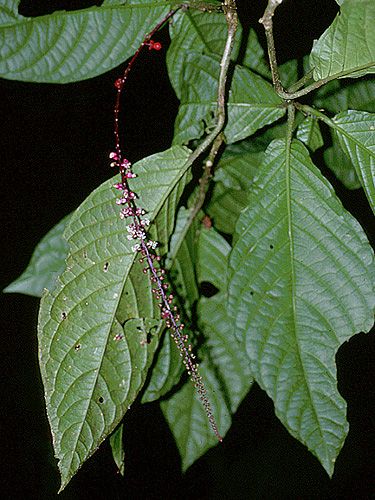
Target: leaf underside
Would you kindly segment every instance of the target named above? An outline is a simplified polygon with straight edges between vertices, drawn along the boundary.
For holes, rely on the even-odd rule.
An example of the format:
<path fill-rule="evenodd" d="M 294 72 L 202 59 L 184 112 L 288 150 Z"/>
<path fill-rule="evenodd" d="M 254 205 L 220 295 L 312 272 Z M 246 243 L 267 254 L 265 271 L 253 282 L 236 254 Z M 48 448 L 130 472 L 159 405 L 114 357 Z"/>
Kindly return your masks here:
<path fill-rule="evenodd" d="M 374 321 L 374 264 L 373 253 L 364 233 L 355 219 L 344 210 L 329 184 L 312 163 L 305 147 L 297 141 L 293 142 L 291 152 L 286 149 L 285 141 L 277 140 L 270 145 L 254 182 L 247 209 L 240 217 L 236 227 L 235 244 L 230 257 L 229 312 L 235 326 L 238 339 L 246 349 L 253 376 L 274 401 L 276 414 L 292 435 L 306 445 L 311 452 L 317 456 L 330 476 L 333 472 L 334 462 L 344 442 L 348 429 L 346 418 L 346 404 L 337 391 L 335 357 L 338 347 L 356 333 L 370 330 Z"/>

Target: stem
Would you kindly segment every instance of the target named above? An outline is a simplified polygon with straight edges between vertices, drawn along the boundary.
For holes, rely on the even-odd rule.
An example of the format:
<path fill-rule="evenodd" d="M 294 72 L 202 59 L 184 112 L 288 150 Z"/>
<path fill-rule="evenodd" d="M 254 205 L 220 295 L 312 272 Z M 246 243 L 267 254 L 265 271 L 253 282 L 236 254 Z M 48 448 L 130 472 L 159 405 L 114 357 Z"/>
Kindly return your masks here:
<path fill-rule="evenodd" d="M 184 2 L 183 2 L 179 4 L 179 7 L 188 8 L 193 8 L 199 10 L 203 12 L 206 11 L 210 12 L 214 11 L 221 12 L 222 10 L 222 4 L 220 3 L 209 3 L 202 1 L 203 2 L 192 0 Z"/>
<path fill-rule="evenodd" d="M 213 143 L 209 154 L 203 167 L 204 171 L 203 175 L 199 180 L 200 186 L 194 203 L 192 207 L 190 208 L 191 212 L 189 219 L 187 223 L 187 227 L 188 229 L 201 208 L 204 202 L 206 193 L 210 179 L 213 177 L 211 171 L 215 161 L 216 156 L 220 148 L 224 141 L 224 134 L 221 132 L 215 139 Z"/>
<path fill-rule="evenodd" d="M 289 87 L 287 91 L 289 94 L 297 91 L 302 87 L 303 87 L 305 83 L 311 79 L 313 74 L 314 69 L 312 69 L 307 73 L 299 80 L 290 87 Z"/>
<path fill-rule="evenodd" d="M 288 112 L 287 129 L 286 140 L 289 145 L 291 144 L 293 133 L 293 129 L 295 117 L 295 105 L 293 102 L 288 105 Z"/>
<path fill-rule="evenodd" d="M 231 55 L 233 49 L 238 22 L 235 0 L 224 0 L 223 5 L 223 9 L 228 25 L 228 29 L 226 42 L 220 64 L 220 71 L 218 85 L 218 94 L 216 116 L 216 124 L 213 130 L 193 152 L 181 170 L 180 174 L 175 181 L 175 185 L 200 155 L 204 152 L 220 133 L 224 126 L 226 117 L 225 100 L 225 94 L 226 84 Z"/>
<path fill-rule="evenodd" d="M 283 0 L 269 0 L 263 16 L 259 21 L 264 26 L 267 42 L 268 52 L 273 83 L 275 90 L 279 96 L 285 98 L 289 97 L 284 97 L 279 94 L 287 94 L 282 86 L 278 69 L 273 33 L 273 24 L 272 19 L 277 6 L 281 4 Z"/>

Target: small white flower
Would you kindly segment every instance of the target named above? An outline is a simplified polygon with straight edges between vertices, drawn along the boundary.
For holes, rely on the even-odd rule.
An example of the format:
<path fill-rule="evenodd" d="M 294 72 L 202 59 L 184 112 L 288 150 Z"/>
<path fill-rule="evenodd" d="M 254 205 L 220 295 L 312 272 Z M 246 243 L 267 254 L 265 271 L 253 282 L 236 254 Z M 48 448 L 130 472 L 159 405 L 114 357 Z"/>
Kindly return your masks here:
<path fill-rule="evenodd" d="M 134 252 L 139 251 L 141 249 L 141 245 L 137 243 L 137 244 L 131 247 L 131 250 Z"/>

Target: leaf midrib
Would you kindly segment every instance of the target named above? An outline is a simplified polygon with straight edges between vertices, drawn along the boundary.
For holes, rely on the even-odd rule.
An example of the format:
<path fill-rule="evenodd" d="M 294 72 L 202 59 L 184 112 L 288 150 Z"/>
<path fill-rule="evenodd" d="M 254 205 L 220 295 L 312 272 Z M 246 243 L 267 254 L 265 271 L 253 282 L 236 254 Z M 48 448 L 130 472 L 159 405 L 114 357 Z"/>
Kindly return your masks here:
<path fill-rule="evenodd" d="M 286 203 L 288 226 L 289 246 L 291 277 L 292 309 L 295 344 L 301 369 L 303 373 L 303 378 L 306 389 L 308 391 L 309 397 L 315 416 L 315 420 L 318 425 L 321 438 L 321 443 L 323 443 L 326 457 L 330 457 L 328 451 L 324 436 L 316 410 L 309 383 L 306 374 L 297 333 L 298 332 L 296 295 L 296 275 L 294 261 L 294 242 L 293 235 L 292 212 L 291 179 L 291 155 L 292 141 L 286 138 L 285 165 L 285 176 L 286 198 Z"/>

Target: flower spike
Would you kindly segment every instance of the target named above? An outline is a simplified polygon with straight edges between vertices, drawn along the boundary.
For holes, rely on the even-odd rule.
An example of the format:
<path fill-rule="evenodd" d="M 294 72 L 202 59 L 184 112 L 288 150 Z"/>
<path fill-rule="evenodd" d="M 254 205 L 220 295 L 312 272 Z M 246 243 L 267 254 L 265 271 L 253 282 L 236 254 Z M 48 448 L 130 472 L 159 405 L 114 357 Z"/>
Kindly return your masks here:
<path fill-rule="evenodd" d="M 167 327 L 170 331 L 170 335 L 174 340 L 182 358 L 191 380 L 194 384 L 212 429 L 219 440 L 222 441 L 212 411 L 205 386 L 198 369 L 199 365 L 194 360 L 195 356 L 192 352 L 192 347 L 188 342 L 188 335 L 184 333 L 184 327 L 177 306 L 173 304 L 173 295 L 167 292 L 169 285 L 165 280 L 165 270 L 159 266 L 160 257 L 152 253 L 158 245 L 157 241 L 149 240 L 146 232 L 150 224 L 150 220 L 144 216 L 146 212 L 135 204 L 136 195 L 129 187 L 128 180 L 137 176 L 131 170 L 131 163 L 122 157 L 120 146 L 118 119 L 121 90 L 133 63 L 143 46 L 147 45 L 150 49 L 161 50 L 161 44 L 150 39 L 156 31 L 175 13 L 177 9 L 173 9 L 146 38 L 134 55 L 125 71 L 123 78 L 118 79 L 115 83 L 117 90 L 117 97 L 115 109 L 115 126 L 116 150 L 108 155 L 112 161 L 111 166 L 117 166 L 121 175 L 121 182 L 115 184 L 114 188 L 121 192 L 120 197 L 115 202 L 123 207 L 120 212 L 120 217 L 131 221 L 126 227 L 128 233 L 127 238 L 135 243 L 132 247 L 132 251 L 140 254 L 139 263 L 146 263 L 142 273 L 147 274 L 154 285 L 152 292 L 159 301 L 158 305 L 161 310 L 161 318 L 165 320 Z"/>

